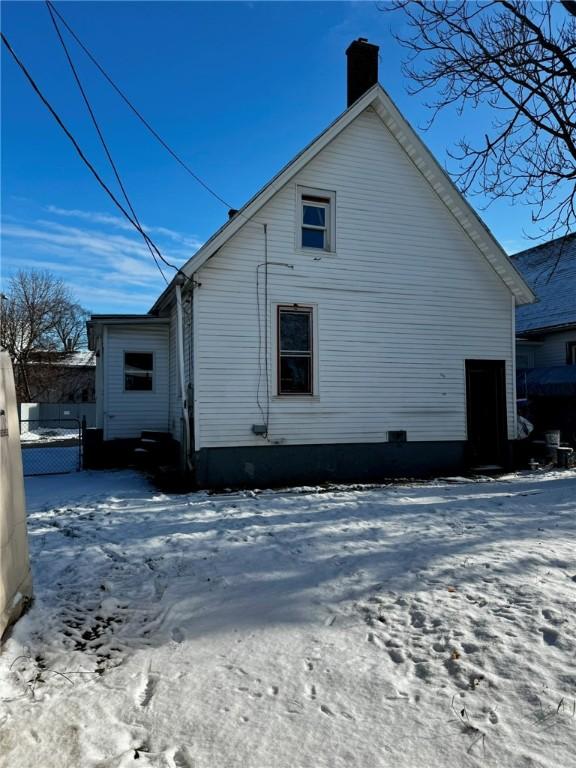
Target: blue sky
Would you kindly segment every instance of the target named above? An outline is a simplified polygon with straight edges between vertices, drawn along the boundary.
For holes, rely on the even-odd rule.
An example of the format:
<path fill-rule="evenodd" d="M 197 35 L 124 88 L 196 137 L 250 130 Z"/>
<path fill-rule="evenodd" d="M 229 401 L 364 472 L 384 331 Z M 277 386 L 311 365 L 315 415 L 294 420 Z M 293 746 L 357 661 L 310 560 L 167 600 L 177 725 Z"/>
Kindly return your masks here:
<path fill-rule="evenodd" d="M 391 28 L 402 31 L 402 16 L 381 13 L 373 2 L 228 3 L 164 2 L 60 2 L 57 7 L 111 75 L 155 127 L 197 173 L 235 208 L 240 206 L 345 108 L 345 48 L 360 35 L 381 46 L 380 80 L 412 125 L 421 129 L 429 116 L 425 96 L 408 96 L 400 65 L 404 52 L 392 37 Z M 164 285 L 145 246 L 97 185 L 60 130 L 3 48 L 2 53 L 2 278 L 19 268 L 46 267 L 65 280 L 85 307 L 94 312 L 146 312 Z M 146 131 L 71 39 L 66 39 L 140 220 L 168 258 L 181 264 L 226 220 L 226 208 L 189 177 Z M 1 28 L 42 89 L 111 187 L 117 190 L 43 2 L 3 2 Z M 522 231 L 534 233 L 528 208 L 502 201 L 483 211 L 484 199 L 471 198 L 487 224 L 509 253 L 530 246 Z M 446 112 L 431 130 L 421 135 L 443 165 L 459 137 L 483 135 L 488 113 L 471 112 L 462 119 Z"/>

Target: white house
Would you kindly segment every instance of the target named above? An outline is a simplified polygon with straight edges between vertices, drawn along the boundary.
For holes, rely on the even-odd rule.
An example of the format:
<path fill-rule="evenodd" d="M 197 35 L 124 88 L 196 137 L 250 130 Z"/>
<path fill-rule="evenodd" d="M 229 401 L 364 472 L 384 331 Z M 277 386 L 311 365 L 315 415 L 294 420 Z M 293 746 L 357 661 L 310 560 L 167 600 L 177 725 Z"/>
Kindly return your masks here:
<path fill-rule="evenodd" d="M 256 485 L 329 480 L 368 480 L 454 470 L 465 465 L 503 465 L 510 440 L 515 439 L 515 306 L 533 301 L 533 293 L 483 223 L 465 201 L 377 81 L 378 49 L 361 38 L 348 48 L 348 108 L 216 232 L 188 262 L 145 316 L 93 316 L 89 323 L 91 346 L 97 353 L 98 424 L 104 442 L 137 439 L 143 431 L 170 432 L 200 486 Z"/>

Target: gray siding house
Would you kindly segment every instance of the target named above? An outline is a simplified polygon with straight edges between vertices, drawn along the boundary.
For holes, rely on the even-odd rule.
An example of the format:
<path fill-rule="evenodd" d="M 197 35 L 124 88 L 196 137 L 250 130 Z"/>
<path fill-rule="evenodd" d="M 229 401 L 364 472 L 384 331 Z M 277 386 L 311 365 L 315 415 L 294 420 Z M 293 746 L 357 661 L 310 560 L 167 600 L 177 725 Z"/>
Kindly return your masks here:
<path fill-rule="evenodd" d="M 512 257 L 512 261 L 537 296 L 537 302 L 530 305 L 518 307 L 516 311 L 518 396 L 529 410 L 529 416 L 540 431 L 560 429 L 563 439 L 576 446 L 576 232 L 523 251 Z"/>
<path fill-rule="evenodd" d="M 531 289 L 470 206 L 465 201 L 377 81 L 378 48 L 360 39 L 348 48 L 348 108 L 239 211 L 232 211 L 229 219 L 183 267 L 146 316 L 93 316 L 89 322 L 90 342 L 97 355 L 98 425 L 103 441 L 135 440 L 145 431 L 168 432 L 178 444 L 182 461 L 200 486 L 213 487 L 330 481 L 371 481 L 387 477 L 455 471 L 465 466 L 503 465 L 516 432 L 515 387 L 515 307 L 535 300 Z"/>

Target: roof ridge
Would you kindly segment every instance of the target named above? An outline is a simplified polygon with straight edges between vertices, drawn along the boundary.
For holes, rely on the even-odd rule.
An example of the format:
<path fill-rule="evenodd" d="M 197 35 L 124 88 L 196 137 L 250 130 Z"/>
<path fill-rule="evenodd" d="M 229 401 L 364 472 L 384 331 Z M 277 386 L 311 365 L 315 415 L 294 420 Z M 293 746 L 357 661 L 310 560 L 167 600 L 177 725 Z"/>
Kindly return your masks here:
<path fill-rule="evenodd" d="M 576 238 L 576 231 L 574 231 L 560 236 L 539 244 L 530 247 L 517 252 L 517 253 L 510 255 L 510 259 L 515 259 L 521 257 L 526 254 L 540 249 L 546 247 L 551 246 L 561 240 L 569 240 L 572 238 Z"/>

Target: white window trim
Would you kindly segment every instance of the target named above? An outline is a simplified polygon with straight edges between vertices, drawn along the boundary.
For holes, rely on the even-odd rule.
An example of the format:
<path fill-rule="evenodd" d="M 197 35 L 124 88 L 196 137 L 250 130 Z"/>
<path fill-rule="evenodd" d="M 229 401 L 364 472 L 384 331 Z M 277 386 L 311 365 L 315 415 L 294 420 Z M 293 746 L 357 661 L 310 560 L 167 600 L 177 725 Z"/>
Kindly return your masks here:
<path fill-rule="evenodd" d="M 269 306 L 270 316 L 273 328 L 270 337 L 270 346 L 271 374 L 270 389 L 271 393 L 270 400 L 278 402 L 312 402 L 320 400 L 319 357 L 319 315 L 318 304 L 307 301 L 287 301 L 273 300 Z M 313 386 L 311 394 L 299 394 L 295 393 L 279 394 L 278 389 L 278 365 L 279 353 L 278 346 L 279 330 L 278 326 L 279 308 L 290 308 L 291 306 L 312 309 L 312 379 Z"/>
<path fill-rule="evenodd" d="M 156 352 L 149 350 L 143 350 L 127 349 L 122 351 L 123 369 L 123 392 L 130 395 L 148 395 L 156 392 Z M 142 390 L 126 389 L 126 363 L 125 358 L 126 354 L 152 354 L 152 388 L 148 390 Z"/>
<path fill-rule="evenodd" d="M 296 215 L 295 250 L 298 252 L 320 256 L 328 254 L 334 255 L 336 252 L 336 192 L 328 190 L 297 185 L 296 188 L 296 200 L 295 205 Z M 325 198 L 329 201 L 326 205 L 327 213 L 327 222 L 325 227 L 327 242 L 325 248 L 306 247 L 302 245 L 303 214 L 304 196 L 308 196 Z M 325 229 L 320 227 L 308 226 L 307 224 L 307 228 L 314 229 Z"/>

